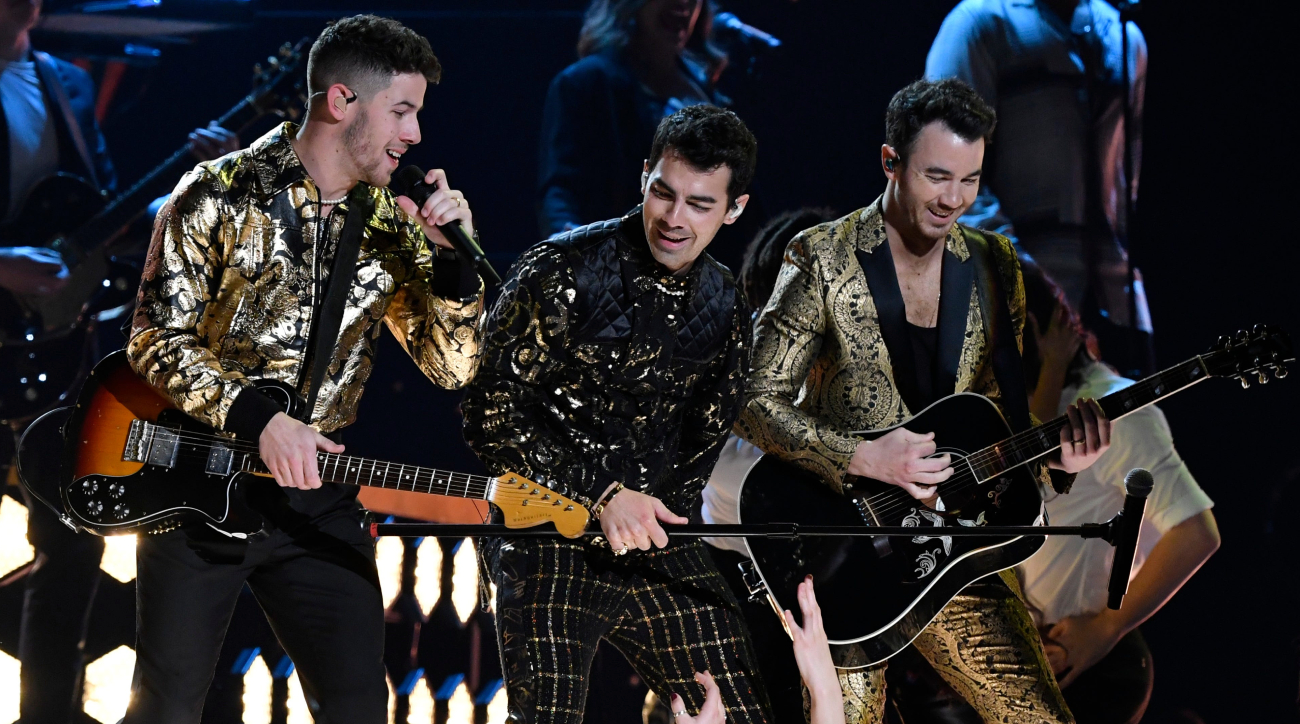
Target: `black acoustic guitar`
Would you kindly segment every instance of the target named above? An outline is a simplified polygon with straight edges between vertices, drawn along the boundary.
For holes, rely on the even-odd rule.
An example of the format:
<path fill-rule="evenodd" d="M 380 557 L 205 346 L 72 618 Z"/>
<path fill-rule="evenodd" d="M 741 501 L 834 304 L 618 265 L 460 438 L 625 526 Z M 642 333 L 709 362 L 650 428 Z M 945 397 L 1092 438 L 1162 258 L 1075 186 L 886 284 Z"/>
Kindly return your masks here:
<path fill-rule="evenodd" d="M 962 393 L 944 398 L 897 426 L 921 433 L 934 431 L 938 454 L 951 453 L 954 474 L 938 487 L 938 511 L 925 506 L 898 487 L 865 478 L 853 478 L 844 496 L 836 493 L 816 476 L 772 455 L 763 455 L 746 476 L 739 497 L 740 520 L 745 524 L 774 522 L 825 525 L 917 527 L 915 537 L 793 538 L 746 538 L 746 543 L 766 593 L 777 608 L 798 611 L 796 587 L 808 573 L 815 577 L 825 630 L 831 643 L 861 645 L 870 664 L 885 660 L 909 644 L 959 591 L 974 580 L 1019 564 L 1038 550 L 1045 538 L 1031 535 L 1004 538 L 943 536 L 944 526 L 1026 526 L 1041 524 L 1043 506 L 1039 487 L 1026 464 L 1058 449 L 1065 416 L 1014 435 L 995 404 L 981 395 Z M 1294 361 L 1290 341 L 1283 332 L 1258 326 L 1253 331 L 1222 338 L 1211 351 L 1149 377 L 1098 401 L 1112 421 L 1213 376 L 1234 377 L 1246 388 L 1254 376 L 1262 383 L 1286 376 L 1285 364 Z M 860 433 L 864 439 L 874 439 L 896 428 Z"/>
<path fill-rule="evenodd" d="M 244 537 L 265 527 L 262 514 L 280 493 L 258 453 L 256 443 L 221 434 L 178 410 L 132 370 L 121 350 L 103 359 L 89 375 L 75 407 L 52 410 L 27 428 L 19 445 L 19 478 L 33 494 L 55 510 L 68 526 L 101 535 L 169 530 L 187 522 L 205 523 L 234 537 Z M 519 529 L 551 521 L 562 535 L 581 536 L 591 516 L 582 505 L 513 473 L 494 478 L 322 452 L 318 454 L 318 469 L 323 482 L 386 488 L 489 501 L 502 511 L 506 526 Z M 258 381 L 258 388 L 284 406 L 289 415 L 301 419 L 306 404 L 293 388 L 279 381 Z"/>
<path fill-rule="evenodd" d="M 64 400 L 87 370 L 88 329 L 92 318 L 114 316 L 109 311 L 132 304 L 139 272 L 131 264 L 114 258 L 112 245 L 126 226 L 143 212 L 156 197 L 169 191 L 194 162 L 187 144 L 110 202 L 85 179 L 61 172 L 34 185 L 17 217 L 0 229 L 0 245 L 46 247 L 59 252 L 71 272 L 67 284 L 56 294 L 23 296 L 0 289 L 0 422 L 28 420 Z M 305 94 L 300 67 L 307 39 L 294 46 L 285 44 L 265 68 L 255 67 L 255 90 L 216 121 L 221 126 L 239 133 L 267 114 L 296 119 L 304 106 Z"/>

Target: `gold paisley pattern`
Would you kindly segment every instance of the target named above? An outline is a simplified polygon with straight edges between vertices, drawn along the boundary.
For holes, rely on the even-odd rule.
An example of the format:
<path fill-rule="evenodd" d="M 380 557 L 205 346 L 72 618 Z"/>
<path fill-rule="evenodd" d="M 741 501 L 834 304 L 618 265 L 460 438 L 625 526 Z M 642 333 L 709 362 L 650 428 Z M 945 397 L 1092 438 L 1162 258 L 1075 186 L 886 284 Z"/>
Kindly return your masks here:
<path fill-rule="evenodd" d="M 869 206 L 802 232 L 792 241 L 770 300 L 758 319 L 744 404 L 736 430 L 739 436 L 770 452 L 812 471 L 839 491 L 858 440 L 851 432 L 891 427 L 912 415 L 898 391 L 889 354 L 882 337 L 876 307 L 854 251 L 874 252 L 886 239 L 879 198 Z M 974 391 L 1000 403 L 976 291 L 972 288 L 964 343 L 960 356 L 955 392 Z M 1019 346 L 1025 318 L 1024 290 L 1011 242 L 995 234 L 987 234 L 1004 289 L 1010 290 L 1008 305 Z M 962 226 L 954 225 L 945 242 L 947 249 L 964 262 L 969 256 Z M 1049 483 L 1044 469 L 1039 475 Z"/>
<path fill-rule="evenodd" d="M 892 363 L 881 333 L 877 310 L 855 251 L 873 252 L 887 241 L 879 198 L 869 206 L 803 232 L 792 241 L 772 295 L 757 322 L 745 402 L 735 431 L 765 451 L 815 472 L 839 491 L 859 439 L 851 433 L 894 426 L 912 415 L 895 386 Z M 990 722 L 1073 722 L 1043 655 L 1041 643 L 1022 601 L 1003 584 L 975 583 L 946 606 L 914 644 L 939 672 Z M 862 669 L 859 648 L 833 647 L 842 687 L 848 724 L 882 722 L 885 698 L 884 664 Z M 977 292 L 972 290 L 955 391 L 980 393 L 1000 405 L 1001 395 L 994 378 Z M 1019 346 L 1026 316 L 1023 284 L 1012 246 L 1006 238 L 986 232 Z M 962 226 L 957 224 L 944 240 L 947 250 L 964 262 L 970 256 Z M 1037 471 L 1043 484 L 1052 484 L 1044 464 Z"/>
<path fill-rule="evenodd" d="M 288 122 L 266 134 L 247 149 L 198 166 L 183 178 L 158 216 L 142 280 L 128 350 L 133 368 L 190 416 L 221 429 L 235 397 L 256 378 L 284 380 L 306 394 L 304 365 L 314 309 L 328 274 L 346 214 L 346 203 L 324 220 L 318 217 L 320 194 L 289 143 L 297 128 Z M 432 292 L 433 254 L 420 228 L 401 212 L 388 189 L 371 188 L 375 209 L 363 232 L 362 245 L 337 344 L 310 418 L 313 426 L 327 433 L 352 423 L 364 384 L 371 372 L 382 319 L 425 374 L 441 387 L 465 386 L 476 371 L 480 352 L 478 326 L 483 315 L 482 290 L 467 300 L 447 299 Z"/>

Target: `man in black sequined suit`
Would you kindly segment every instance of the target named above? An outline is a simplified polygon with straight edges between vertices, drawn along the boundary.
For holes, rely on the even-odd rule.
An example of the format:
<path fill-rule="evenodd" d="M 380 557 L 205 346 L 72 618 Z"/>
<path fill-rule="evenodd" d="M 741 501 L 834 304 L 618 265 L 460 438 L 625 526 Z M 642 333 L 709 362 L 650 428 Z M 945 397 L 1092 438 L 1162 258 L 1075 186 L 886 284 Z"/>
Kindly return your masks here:
<path fill-rule="evenodd" d="M 466 441 L 496 474 L 512 471 L 538 480 L 594 509 L 608 544 L 530 538 L 494 540 L 481 548 L 482 561 L 497 589 L 498 632 L 512 723 L 580 723 L 586 698 L 586 676 L 601 638 L 615 644 L 661 699 L 679 693 L 694 714 L 705 699 L 692 677 L 697 670 L 712 673 L 731 722 L 769 721 L 736 602 L 699 541 L 670 543 L 659 522 L 686 523 L 738 413 L 750 337 L 749 319 L 729 271 L 703 252 L 719 228 L 741 216 L 756 157 L 755 138 L 733 113 L 709 106 L 692 106 L 665 119 L 658 128 L 641 181 L 643 204 L 626 216 L 566 232 L 528 250 L 515 264 L 486 326 L 481 367 L 463 403 Z"/>

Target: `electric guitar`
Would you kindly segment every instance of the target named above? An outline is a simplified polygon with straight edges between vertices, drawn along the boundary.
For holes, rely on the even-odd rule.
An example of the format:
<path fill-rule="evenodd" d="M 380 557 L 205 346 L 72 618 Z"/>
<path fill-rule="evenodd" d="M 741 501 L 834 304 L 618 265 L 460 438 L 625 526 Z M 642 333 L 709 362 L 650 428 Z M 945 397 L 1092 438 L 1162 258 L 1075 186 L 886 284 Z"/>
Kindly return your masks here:
<path fill-rule="evenodd" d="M 88 376 L 75 407 L 55 409 L 31 424 L 19 445 L 19 473 L 25 486 L 49 505 L 57 498 L 63 505 L 52 505 L 67 525 L 101 535 L 131 532 L 161 532 L 187 522 L 205 523 L 237 538 L 262 530 L 261 508 L 280 492 L 258 453 L 256 444 L 219 433 L 180 411 L 131 370 L 123 350 L 103 359 Z M 506 526 L 520 528 L 550 522 L 566 537 L 577 537 L 585 531 L 590 515 L 582 505 L 513 473 L 494 478 L 330 453 L 317 453 L 321 481 L 486 500 L 501 509 Z M 278 381 L 259 381 L 258 388 L 281 404 L 292 417 L 301 418 L 305 403 L 292 387 Z M 48 454 L 62 444 L 62 455 Z M 61 459 L 62 465 L 53 465 L 50 458 Z"/>
<path fill-rule="evenodd" d="M 975 580 L 1022 563 L 1040 548 L 1045 538 L 1031 535 L 1004 538 L 943 536 L 944 526 L 1029 526 L 1042 523 L 1042 501 L 1039 487 L 1027 464 L 1058 449 L 1065 416 L 1013 435 L 997 406 L 981 395 L 964 392 L 944 398 L 895 427 L 858 434 L 866 440 L 877 438 L 900 426 L 917 433 L 935 432 L 936 454 L 950 453 L 954 474 L 938 486 L 939 504 L 932 510 L 896 486 L 865 478 L 851 478 L 841 496 L 814 474 L 769 454 L 761 457 L 747 473 L 739 494 L 739 519 L 745 524 L 778 522 L 802 524 L 917 527 L 915 537 L 791 538 L 745 538 L 759 580 L 751 579 L 751 594 L 768 596 L 777 610 L 799 611 L 795 589 L 808 573 L 815 577 L 825 630 L 832 644 L 859 644 L 866 654 L 865 666 L 888 659 L 911 642 L 958 592 Z M 1232 377 L 1248 388 L 1252 376 L 1262 383 L 1287 376 L 1285 364 L 1294 361 L 1290 340 L 1279 330 L 1259 326 L 1219 340 L 1214 349 L 1102 398 L 1098 404 L 1112 421 L 1211 377 Z"/>
<path fill-rule="evenodd" d="M 130 222 L 141 214 L 155 198 L 169 191 L 194 161 L 186 144 L 110 203 L 88 180 L 61 172 L 35 184 L 16 219 L 0 229 L 0 245 L 46 247 L 59 252 L 69 269 L 67 284 L 57 293 L 45 295 L 17 295 L 0 288 L 0 422 L 27 420 L 63 401 L 86 371 L 90 321 L 111 317 L 134 301 L 139 268 L 112 255 L 112 244 Z M 256 89 L 217 120 L 220 126 L 240 133 L 268 113 L 295 120 L 306 101 L 301 69 L 307 39 L 292 47 L 286 43 L 264 68 L 254 68 Z"/>

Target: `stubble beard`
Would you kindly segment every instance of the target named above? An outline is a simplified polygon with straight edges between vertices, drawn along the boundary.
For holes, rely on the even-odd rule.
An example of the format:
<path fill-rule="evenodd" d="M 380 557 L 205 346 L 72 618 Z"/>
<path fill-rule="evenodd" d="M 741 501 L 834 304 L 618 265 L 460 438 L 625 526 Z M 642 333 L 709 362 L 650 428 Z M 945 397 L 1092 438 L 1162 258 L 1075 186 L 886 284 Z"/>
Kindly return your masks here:
<path fill-rule="evenodd" d="M 356 118 L 344 131 L 342 139 L 344 148 L 355 168 L 359 180 L 377 188 L 387 186 L 391 179 L 391 173 L 386 170 L 384 160 L 373 158 L 373 152 L 367 136 L 368 122 L 366 113 L 359 113 Z"/>

